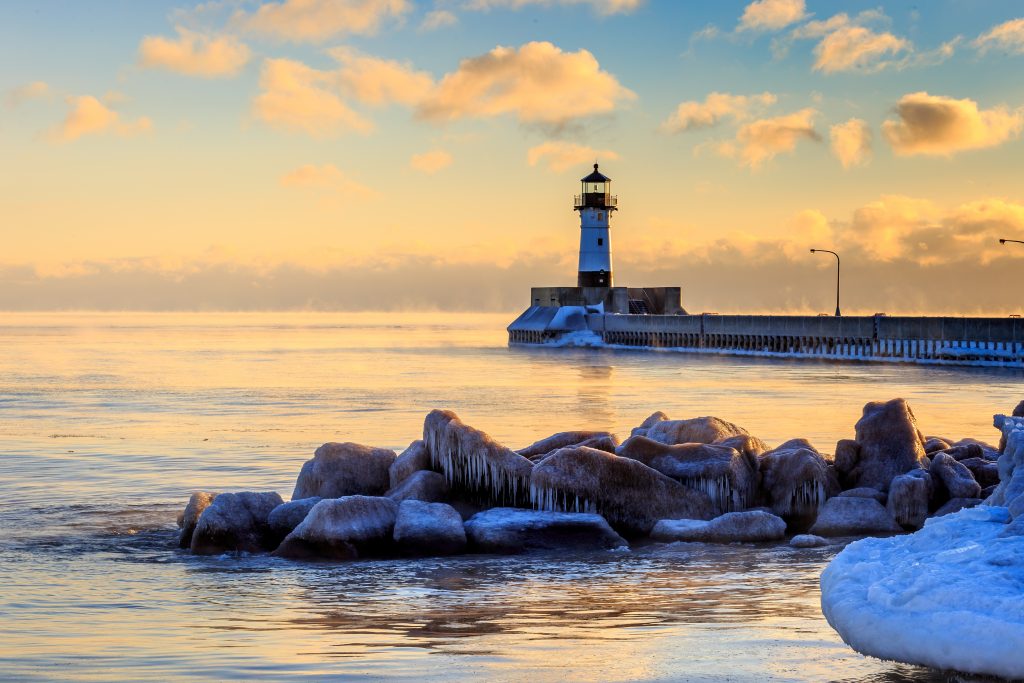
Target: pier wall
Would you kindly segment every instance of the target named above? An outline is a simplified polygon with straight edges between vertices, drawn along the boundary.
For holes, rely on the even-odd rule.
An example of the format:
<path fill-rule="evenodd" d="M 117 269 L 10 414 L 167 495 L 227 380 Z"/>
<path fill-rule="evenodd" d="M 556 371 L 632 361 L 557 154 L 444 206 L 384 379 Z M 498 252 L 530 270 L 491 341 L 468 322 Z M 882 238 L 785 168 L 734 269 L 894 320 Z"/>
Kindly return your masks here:
<path fill-rule="evenodd" d="M 693 352 L 786 357 L 815 357 L 824 359 L 911 362 L 964 365 L 992 365 L 1024 367 L 1024 320 L 1015 318 L 907 317 L 871 316 L 826 317 L 820 316 L 674 315 L 643 315 L 590 313 L 585 316 L 585 329 L 607 346 L 638 347 Z M 531 334 L 521 333 L 514 322 L 509 328 L 509 344 L 534 344 L 555 341 L 570 333 L 578 334 L 581 330 L 533 329 Z"/>

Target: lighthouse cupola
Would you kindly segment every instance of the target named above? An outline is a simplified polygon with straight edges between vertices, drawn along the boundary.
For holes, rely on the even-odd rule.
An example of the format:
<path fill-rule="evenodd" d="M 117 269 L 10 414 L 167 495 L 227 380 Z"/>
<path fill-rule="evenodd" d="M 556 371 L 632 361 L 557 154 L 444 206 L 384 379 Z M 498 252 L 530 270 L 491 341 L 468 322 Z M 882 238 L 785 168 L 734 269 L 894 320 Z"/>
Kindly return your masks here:
<path fill-rule="evenodd" d="M 611 194 L 611 179 L 599 172 L 598 166 L 595 162 L 593 172 L 580 180 L 582 193 L 574 198 L 574 209 L 580 213 L 581 227 L 578 280 L 578 287 L 611 287 L 613 283 L 610 236 L 610 214 L 617 210 L 617 198 Z"/>

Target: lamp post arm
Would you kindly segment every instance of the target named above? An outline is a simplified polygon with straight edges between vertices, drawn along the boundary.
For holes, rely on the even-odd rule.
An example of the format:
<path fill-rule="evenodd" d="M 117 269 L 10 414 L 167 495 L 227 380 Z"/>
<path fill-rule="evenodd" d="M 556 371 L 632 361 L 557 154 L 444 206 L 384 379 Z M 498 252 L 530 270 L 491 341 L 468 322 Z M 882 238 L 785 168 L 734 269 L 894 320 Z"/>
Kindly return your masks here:
<path fill-rule="evenodd" d="M 835 251 L 820 249 L 810 249 L 811 253 L 815 253 L 820 252 L 832 254 L 837 259 L 837 275 L 836 298 L 836 302 L 835 317 L 841 317 L 840 306 L 840 277 L 841 263 L 840 256 Z"/>

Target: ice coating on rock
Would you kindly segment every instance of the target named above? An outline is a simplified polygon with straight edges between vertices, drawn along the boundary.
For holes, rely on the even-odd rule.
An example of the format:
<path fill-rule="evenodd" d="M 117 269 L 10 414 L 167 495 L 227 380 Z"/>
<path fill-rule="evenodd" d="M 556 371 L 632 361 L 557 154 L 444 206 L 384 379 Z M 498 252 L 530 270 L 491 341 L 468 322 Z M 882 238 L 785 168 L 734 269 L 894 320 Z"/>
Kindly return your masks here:
<path fill-rule="evenodd" d="M 194 554 L 217 554 L 234 551 L 245 552 L 261 552 L 272 548 L 273 538 L 269 531 L 268 518 L 271 512 L 284 502 L 276 492 L 219 493 L 201 514 L 192 535 L 190 547 Z"/>
<path fill-rule="evenodd" d="M 646 535 L 659 519 L 709 519 L 713 514 L 713 507 L 708 495 L 685 487 L 676 481 L 636 460 L 585 447 L 572 447 L 559 450 L 535 466 L 529 489 L 531 502 L 538 510 L 570 512 L 596 512 L 604 516 L 612 526 L 621 532 L 636 535 Z"/>
<path fill-rule="evenodd" d="M 986 500 L 986 504 L 1007 507 L 1011 515 L 1018 517 L 1024 515 L 1024 510 L 1019 510 L 1024 503 L 1024 417 L 998 415 L 995 419 L 995 426 L 1001 429 L 1005 441 L 1004 450 L 997 463 L 1000 482 L 990 497 Z"/>
<path fill-rule="evenodd" d="M 810 534 L 799 534 L 792 537 L 790 541 L 790 546 L 797 548 L 810 548 L 830 545 L 831 541 L 823 537 Z"/>
<path fill-rule="evenodd" d="M 748 435 L 749 433 L 743 428 L 713 416 L 707 416 L 682 420 L 660 420 L 651 425 L 644 436 L 653 440 L 668 444 L 697 443 L 710 444 L 728 437 Z"/>
<path fill-rule="evenodd" d="M 945 500 L 951 498 L 974 498 L 980 496 L 981 487 L 975 480 L 971 471 L 964 465 L 956 460 L 949 454 L 942 452 L 933 454 L 929 471 L 931 472 L 933 482 L 942 494 L 940 500 Z"/>
<path fill-rule="evenodd" d="M 895 477 L 890 484 L 886 508 L 898 523 L 906 529 L 917 529 L 921 527 L 928 515 L 933 486 L 931 477 L 922 470 L 914 470 L 905 474 Z"/>
<path fill-rule="evenodd" d="M 370 555 L 387 554 L 392 544 L 392 535 L 399 505 L 389 498 L 355 495 L 332 499 L 321 500 L 311 509 L 304 519 L 282 542 L 274 553 L 279 556 L 300 559 L 351 559 L 365 553 Z"/>
<path fill-rule="evenodd" d="M 204 510 L 211 504 L 213 500 L 218 494 L 214 492 L 205 492 L 201 491 L 192 493 L 178 523 L 181 528 L 179 538 L 179 547 L 184 548 L 189 548 L 191 544 L 191 540 L 198 520 Z"/>
<path fill-rule="evenodd" d="M 484 432 L 466 425 L 453 412 L 436 410 L 427 415 L 424 426 L 424 439 L 430 455 L 432 467 L 444 474 L 451 489 L 489 505 L 528 505 L 529 485 L 533 464 L 530 460 L 499 444 Z"/>
<path fill-rule="evenodd" d="M 450 555 L 465 551 L 467 540 L 461 516 L 453 507 L 443 503 L 431 503 L 410 499 L 402 502 L 399 506 L 392 537 L 403 555 Z"/>
<path fill-rule="evenodd" d="M 1024 536 L 1002 536 L 1008 514 L 1004 508 L 982 506 L 927 520 L 923 529 L 910 535 L 887 538 L 868 538 L 849 545 L 828 565 L 821 577 L 821 608 L 828 622 L 853 649 L 870 656 L 936 668 L 1013 679 L 1024 678 L 1024 593 Z"/>
<path fill-rule="evenodd" d="M 479 552 L 512 553 L 527 550 L 559 550 L 568 548 L 585 549 L 611 549 L 628 546 L 627 542 L 615 532 L 601 515 L 590 513 L 574 513 L 526 510 L 515 508 L 493 508 L 476 514 L 465 523 L 465 530 L 472 547 Z"/>
<path fill-rule="evenodd" d="M 669 420 L 669 418 L 663 411 L 656 411 L 644 420 L 641 425 L 631 430 L 631 436 L 647 436 L 648 430 L 657 423 Z"/>
<path fill-rule="evenodd" d="M 394 489 L 416 472 L 430 469 L 430 456 L 425 444 L 422 440 L 414 440 L 394 461 L 389 467 L 389 489 Z"/>
<path fill-rule="evenodd" d="M 811 534 L 828 537 L 895 533 L 903 531 L 890 512 L 875 499 L 860 497 L 834 497 L 827 500 L 810 530 Z"/>
<path fill-rule="evenodd" d="M 893 478 L 914 469 L 927 469 L 928 463 L 924 449 L 924 439 L 917 426 L 916 418 L 905 400 L 898 398 L 885 402 L 870 402 L 864 406 L 862 416 L 855 425 L 856 440 L 859 447 L 858 461 L 851 474 L 855 486 L 869 486 L 886 492 Z"/>
<path fill-rule="evenodd" d="M 293 500 L 282 504 L 275 508 L 268 517 L 268 524 L 271 532 L 279 541 L 285 537 L 297 526 L 303 521 L 309 512 L 322 498 L 316 497 L 304 498 L 306 499 Z"/>
<path fill-rule="evenodd" d="M 441 502 L 447 499 L 449 490 L 445 477 L 439 473 L 426 470 L 422 470 L 414 473 L 403 481 L 396 487 L 387 492 L 386 496 L 400 503 L 406 500 L 418 500 L 426 502 Z"/>
<path fill-rule="evenodd" d="M 542 456 L 564 447 L 579 445 L 586 442 L 605 437 L 615 440 L 614 434 L 606 431 L 566 431 L 554 434 L 517 451 L 522 456 L 533 459 L 537 456 Z"/>
<path fill-rule="evenodd" d="M 343 443 L 330 442 L 322 445 L 315 452 L 314 458 L 303 464 L 291 499 L 296 500 L 310 497 L 335 498 L 351 495 L 380 495 L 388 490 L 390 482 L 389 468 L 396 458 L 395 452 L 389 449 L 377 448 L 349 442 Z"/>
<path fill-rule="evenodd" d="M 626 440 L 616 451 L 619 456 L 634 459 L 680 482 L 685 486 L 706 493 L 719 513 L 743 510 L 753 504 L 757 489 L 758 467 L 756 458 L 747 456 L 729 446 L 693 443 L 669 445 L 641 436 L 633 436 Z"/>
<path fill-rule="evenodd" d="M 767 496 L 769 505 L 774 513 L 788 520 L 800 519 L 812 521 L 822 508 L 829 496 L 838 492 L 838 486 L 829 470 L 828 464 L 819 452 L 805 439 L 793 439 L 759 457 L 759 464 L 762 480 L 762 489 Z"/>
<path fill-rule="evenodd" d="M 708 521 L 686 519 L 682 520 L 660 520 L 652 530 L 651 537 L 656 540 L 668 542 L 679 541 L 695 541 L 717 543 L 748 542 L 763 542 L 784 539 L 787 524 L 782 518 L 762 510 L 751 511 L 727 513 Z"/>
<path fill-rule="evenodd" d="M 724 438 L 714 442 L 713 445 L 717 445 L 724 446 L 735 449 L 749 458 L 756 464 L 756 458 L 766 452 L 770 450 L 769 446 L 759 438 L 748 434 L 743 434 Z"/>

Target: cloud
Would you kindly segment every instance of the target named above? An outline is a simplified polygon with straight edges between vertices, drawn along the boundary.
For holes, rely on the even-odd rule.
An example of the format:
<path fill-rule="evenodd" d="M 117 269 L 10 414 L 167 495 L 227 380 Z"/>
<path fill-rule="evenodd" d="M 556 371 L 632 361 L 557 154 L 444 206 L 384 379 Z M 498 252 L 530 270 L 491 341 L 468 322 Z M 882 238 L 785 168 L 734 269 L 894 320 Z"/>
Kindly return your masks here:
<path fill-rule="evenodd" d="M 972 44 L 982 55 L 993 49 L 1013 54 L 1024 54 L 1024 18 L 1010 20 L 995 26 L 975 39 Z"/>
<path fill-rule="evenodd" d="M 436 149 L 431 151 L 419 154 L 412 155 L 409 164 L 412 169 L 428 174 L 433 174 L 451 165 L 453 159 L 451 154 L 442 149 Z"/>
<path fill-rule="evenodd" d="M 395 103 L 413 106 L 424 100 L 434 86 L 432 76 L 426 72 L 417 71 L 409 64 L 379 58 L 363 54 L 351 48 L 336 48 L 328 51 L 341 65 L 336 74 L 337 83 L 345 94 L 365 104 L 378 106 Z"/>
<path fill-rule="evenodd" d="M 6 105 L 11 108 L 15 108 L 28 101 L 47 98 L 51 96 L 51 90 L 48 84 L 42 81 L 35 81 L 12 89 L 7 92 L 4 99 Z"/>
<path fill-rule="evenodd" d="M 662 123 L 662 129 L 667 132 L 674 133 L 695 129 L 715 126 L 727 117 L 740 121 L 749 118 L 752 110 L 769 106 L 775 103 L 777 98 L 774 94 L 767 92 L 756 95 L 747 96 L 716 92 L 712 92 L 702 101 L 686 101 L 679 104 L 675 112 Z"/>
<path fill-rule="evenodd" d="M 276 128 L 296 132 L 303 132 L 317 138 L 327 138 L 349 130 L 365 133 L 372 129 L 372 123 L 350 108 L 337 94 L 337 74 L 317 70 L 291 59 L 265 59 L 263 65 L 260 78 L 261 93 L 253 100 L 253 113 L 256 118 Z"/>
<path fill-rule="evenodd" d="M 777 117 L 757 120 L 742 126 L 737 133 L 735 140 L 717 144 L 714 149 L 722 156 L 738 159 L 741 165 L 756 170 L 779 154 L 785 152 L 793 152 L 798 142 L 802 139 L 817 141 L 822 140 L 814 126 L 814 120 L 819 113 L 813 108 L 806 108 L 793 113 Z"/>
<path fill-rule="evenodd" d="M 634 99 L 636 95 L 622 86 L 614 76 L 602 70 L 590 51 L 565 52 L 549 42 L 530 42 L 518 48 L 498 47 L 483 55 L 463 60 L 456 71 L 447 74 L 419 108 L 419 114 L 424 118 L 437 121 L 450 121 L 471 117 L 484 118 L 512 114 L 521 122 L 560 126 L 577 118 L 614 111 L 621 102 Z"/>
<path fill-rule="evenodd" d="M 249 32 L 288 41 L 318 43 L 343 35 L 371 35 L 376 33 L 385 20 L 402 18 L 413 7 L 408 0 L 283 0 L 279 2 L 266 2 L 251 14 L 240 10 L 233 16 L 233 24 Z"/>
<path fill-rule="evenodd" d="M 139 64 L 145 68 L 160 68 L 182 74 L 207 78 L 225 77 L 236 75 L 248 62 L 251 54 L 249 48 L 232 36 L 226 35 L 214 37 L 197 33 L 181 27 L 177 27 L 178 39 L 173 39 L 161 36 L 145 36 L 139 45 Z"/>
<path fill-rule="evenodd" d="M 805 0 L 758 0 L 747 5 L 736 30 L 769 31 L 780 30 L 807 17 Z"/>
<path fill-rule="evenodd" d="M 543 6 L 560 5 L 590 5 L 598 14 L 609 15 L 633 12 L 643 4 L 644 0 L 470 0 L 466 4 L 467 9 L 478 10 L 489 10 L 495 8 L 520 9 L 527 6 L 539 5 Z"/>
<path fill-rule="evenodd" d="M 574 167 L 582 166 L 599 160 L 614 160 L 619 158 L 618 154 L 610 150 L 600 150 L 577 144 L 559 141 L 549 141 L 528 149 L 527 159 L 530 166 L 535 166 L 542 162 L 546 161 L 549 169 L 555 172 L 560 173 Z"/>
<path fill-rule="evenodd" d="M 71 96 L 66 99 L 69 110 L 63 122 L 50 130 L 48 137 L 52 142 L 70 142 L 87 135 L 110 134 L 127 137 L 152 130 L 152 122 L 148 117 L 142 117 L 131 122 L 124 122 L 118 113 L 93 96 Z"/>
<path fill-rule="evenodd" d="M 458 17 L 452 12 L 445 10 L 432 10 L 425 15 L 420 25 L 418 30 L 422 32 L 431 31 L 458 24 Z"/>
<path fill-rule="evenodd" d="M 830 129 L 831 149 L 844 168 L 849 168 L 867 163 L 870 159 L 872 154 L 872 135 L 870 127 L 864 120 L 854 118 L 840 124 L 833 125 Z"/>
<path fill-rule="evenodd" d="M 858 70 L 868 73 L 879 71 L 892 65 L 892 61 L 884 59 L 886 55 L 896 55 L 902 52 L 913 51 L 913 46 L 909 41 L 887 32 L 878 33 L 864 26 L 846 25 L 826 34 L 814 49 L 815 59 L 814 69 L 827 73 Z"/>
<path fill-rule="evenodd" d="M 302 188 L 327 191 L 333 194 L 366 198 L 371 198 L 377 196 L 377 192 L 371 188 L 353 180 L 334 165 L 329 163 L 320 166 L 309 164 L 300 167 L 283 175 L 280 179 L 281 186 L 288 188 Z"/>
<path fill-rule="evenodd" d="M 1024 122 L 1024 110 L 1010 110 L 1004 105 L 981 111 L 974 100 L 929 95 L 926 91 L 904 95 L 896 105 L 897 120 L 887 120 L 882 125 L 883 133 L 895 152 L 900 156 L 920 155 L 949 156 L 959 151 L 994 147 L 1019 136 Z"/>

